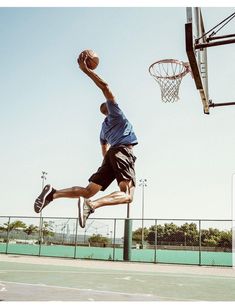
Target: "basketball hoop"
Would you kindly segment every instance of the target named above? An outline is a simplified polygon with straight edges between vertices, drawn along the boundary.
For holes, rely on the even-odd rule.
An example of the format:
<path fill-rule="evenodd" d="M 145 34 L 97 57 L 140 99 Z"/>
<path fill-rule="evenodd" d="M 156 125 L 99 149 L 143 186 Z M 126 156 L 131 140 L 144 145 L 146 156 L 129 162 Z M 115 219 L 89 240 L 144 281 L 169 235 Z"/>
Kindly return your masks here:
<path fill-rule="evenodd" d="M 153 76 L 159 85 L 161 90 L 161 98 L 163 102 L 176 102 L 179 98 L 179 87 L 184 76 L 191 71 L 189 63 L 172 59 L 165 59 L 156 62 L 152 64 L 149 68 L 149 72 L 151 76 Z"/>

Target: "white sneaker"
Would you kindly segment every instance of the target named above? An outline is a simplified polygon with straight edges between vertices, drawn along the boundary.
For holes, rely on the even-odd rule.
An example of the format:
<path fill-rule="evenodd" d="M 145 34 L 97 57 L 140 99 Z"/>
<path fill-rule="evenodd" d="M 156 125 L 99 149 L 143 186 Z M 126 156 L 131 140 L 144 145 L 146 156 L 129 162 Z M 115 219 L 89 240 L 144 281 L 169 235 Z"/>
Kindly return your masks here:
<path fill-rule="evenodd" d="M 80 227 L 85 228 L 86 221 L 90 215 L 90 214 L 94 213 L 95 210 L 93 209 L 89 203 L 90 203 L 90 200 L 84 198 L 84 201 L 82 206 L 81 204 L 80 197 L 78 200 L 79 216 L 79 221 Z"/>

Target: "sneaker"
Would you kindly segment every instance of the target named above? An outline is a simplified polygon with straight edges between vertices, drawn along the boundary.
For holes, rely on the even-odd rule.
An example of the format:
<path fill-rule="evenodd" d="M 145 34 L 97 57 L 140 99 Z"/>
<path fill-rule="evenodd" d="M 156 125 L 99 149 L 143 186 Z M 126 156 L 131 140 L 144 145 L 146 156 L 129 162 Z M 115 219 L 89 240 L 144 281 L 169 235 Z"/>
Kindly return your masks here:
<path fill-rule="evenodd" d="M 79 223 L 82 228 L 85 228 L 86 221 L 88 218 L 90 214 L 94 213 L 95 210 L 93 209 L 89 203 L 91 201 L 88 199 L 84 199 L 83 205 L 80 204 L 80 197 L 78 201 L 79 215 Z"/>
<path fill-rule="evenodd" d="M 53 195 L 55 191 L 55 189 L 53 189 L 51 185 L 46 185 L 39 196 L 37 198 L 35 201 L 34 206 L 34 210 L 36 213 L 40 213 L 44 207 L 45 208 L 53 199 Z"/>

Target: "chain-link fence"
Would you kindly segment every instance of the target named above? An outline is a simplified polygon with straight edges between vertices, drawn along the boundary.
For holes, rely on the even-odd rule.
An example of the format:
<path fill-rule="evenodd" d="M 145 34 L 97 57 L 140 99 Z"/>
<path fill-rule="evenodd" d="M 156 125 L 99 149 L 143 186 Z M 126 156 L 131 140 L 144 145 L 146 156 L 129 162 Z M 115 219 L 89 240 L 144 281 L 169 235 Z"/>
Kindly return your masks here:
<path fill-rule="evenodd" d="M 86 228 L 81 228 L 77 218 L 62 217 L 45 217 L 41 218 L 31 217 L 14 217 L 2 216 L 0 219 L 0 253 L 74 258 L 119 261 L 124 261 L 124 253 L 125 237 L 124 233 L 125 219 L 117 218 L 118 219 L 100 218 L 87 219 Z M 174 220 L 152 219 L 131 219 L 131 226 L 130 231 L 131 242 L 128 260 L 138 262 L 164 263 L 227 266 L 232 266 L 232 220 L 190 220 L 180 219 Z"/>

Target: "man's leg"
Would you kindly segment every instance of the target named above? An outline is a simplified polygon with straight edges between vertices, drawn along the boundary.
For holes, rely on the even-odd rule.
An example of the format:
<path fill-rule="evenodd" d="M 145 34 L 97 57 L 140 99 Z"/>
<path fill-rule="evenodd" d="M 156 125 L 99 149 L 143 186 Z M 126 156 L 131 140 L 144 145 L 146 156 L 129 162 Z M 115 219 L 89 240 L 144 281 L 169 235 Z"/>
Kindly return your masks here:
<path fill-rule="evenodd" d="M 90 182 L 86 188 L 77 186 L 65 189 L 57 190 L 56 191 L 53 195 L 53 201 L 54 199 L 63 198 L 78 198 L 81 196 L 85 198 L 89 198 L 93 196 L 99 192 L 101 190 L 102 186 L 99 185 L 92 182 Z"/>
<path fill-rule="evenodd" d="M 132 180 L 128 181 L 127 180 L 125 181 L 121 181 L 119 184 L 120 191 L 117 191 L 112 193 L 108 195 L 93 201 L 90 201 L 89 204 L 93 209 L 96 209 L 105 206 L 115 205 L 122 204 L 127 204 L 132 202 L 135 188 L 133 184 Z"/>
<path fill-rule="evenodd" d="M 128 204 L 132 202 L 133 198 L 134 190 L 135 188 L 132 181 L 127 180 L 125 181 L 121 181 L 119 184 L 120 191 L 114 192 L 110 194 L 96 200 L 92 201 L 88 199 L 85 199 L 84 205 L 80 207 L 80 226 L 84 228 L 86 224 L 86 221 L 90 215 L 92 213 L 98 208 L 105 206 L 109 206 L 121 204 Z"/>
<path fill-rule="evenodd" d="M 36 213 L 40 213 L 42 209 L 46 207 L 50 202 L 58 198 L 80 198 L 78 197 L 82 196 L 85 198 L 89 198 L 93 196 L 98 192 L 101 190 L 102 186 L 99 185 L 92 182 L 90 182 L 88 186 L 86 188 L 80 187 L 74 187 L 66 189 L 61 190 L 57 190 L 53 189 L 51 185 L 46 185 L 41 193 L 37 198 L 35 201 L 34 205 L 34 209 Z"/>

